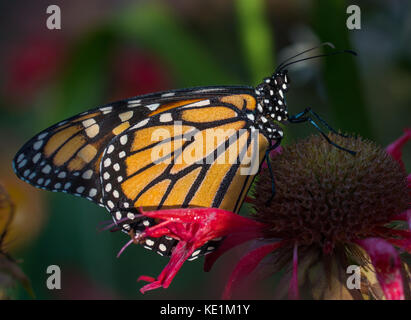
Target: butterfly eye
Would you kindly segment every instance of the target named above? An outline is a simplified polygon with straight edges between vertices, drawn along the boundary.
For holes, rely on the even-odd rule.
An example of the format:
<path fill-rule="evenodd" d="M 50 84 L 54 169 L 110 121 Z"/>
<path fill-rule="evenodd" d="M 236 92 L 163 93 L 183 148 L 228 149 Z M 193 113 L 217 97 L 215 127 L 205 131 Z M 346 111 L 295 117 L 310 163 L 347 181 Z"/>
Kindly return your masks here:
<path fill-rule="evenodd" d="M 282 75 L 277 75 L 275 78 L 275 84 L 277 88 L 281 88 L 281 87 L 283 83 L 284 82 L 283 77 Z"/>

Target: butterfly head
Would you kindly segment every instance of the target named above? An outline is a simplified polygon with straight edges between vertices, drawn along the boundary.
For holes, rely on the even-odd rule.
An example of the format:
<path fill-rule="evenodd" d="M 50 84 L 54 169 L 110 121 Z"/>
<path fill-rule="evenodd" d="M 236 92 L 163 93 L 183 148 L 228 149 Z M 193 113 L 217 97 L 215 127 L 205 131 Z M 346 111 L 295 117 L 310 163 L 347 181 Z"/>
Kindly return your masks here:
<path fill-rule="evenodd" d="M 257 98 L 257 119 L 260 128 L 266 131 L 270 139 L 281 138 L 283 133 L 275 123 L 282 122 L 288 119 L 288 112 L 285 97 L 285 93 L 288 91 L 290 82 L 287 70 L 281 70 L 276 72 L 270 77 L 265 78 L 262 83 L 256 87 L 255 91 Z"/>

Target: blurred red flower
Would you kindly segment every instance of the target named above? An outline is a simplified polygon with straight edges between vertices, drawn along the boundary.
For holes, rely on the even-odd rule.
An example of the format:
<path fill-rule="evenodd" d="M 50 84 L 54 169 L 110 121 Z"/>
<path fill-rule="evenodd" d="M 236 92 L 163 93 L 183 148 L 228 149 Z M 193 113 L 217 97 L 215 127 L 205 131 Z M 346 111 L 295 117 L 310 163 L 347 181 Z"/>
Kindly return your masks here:
<path fill-rule="evenodd" d="M 112 78 L 113 80 L 111 85 L 113 94 L 112 100 L 118 100 L 143 94 L 160 91 L 170 87 L 170 76 L 165 65 L 156 57 L 135 49 L 125 48 L 114 55 L 113 62 L 113 73 Z"/>
<path fill-rule="evenodd" d="M 50 82 L 57 73 L 60 66 L 63 60 L 64 44 L 61 39 L 52 37 L 36 36 L 32 36 L 28 39 L 10 47 L 9 51 L 5 53 L 4 64 L 4 90 L 3 94 L 5 98 L 15 103 L 23 103 L 31 100 L 38 90 L 42 89 L 44 85 Z"/>

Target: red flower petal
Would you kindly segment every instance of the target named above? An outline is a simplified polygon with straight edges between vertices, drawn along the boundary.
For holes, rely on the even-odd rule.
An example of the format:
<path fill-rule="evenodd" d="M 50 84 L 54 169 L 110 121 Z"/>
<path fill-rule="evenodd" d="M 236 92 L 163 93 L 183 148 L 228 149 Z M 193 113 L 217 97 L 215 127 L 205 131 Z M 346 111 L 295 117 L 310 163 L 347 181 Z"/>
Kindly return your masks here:
<path fill-rule="evenodd" d="M 409 228 L 411 231 L 411 209 L 408 209 L 400 214 L 396 215 L 392 218 L 392 220 L 407 221 L 408 223 Z"/>
<path fill-rule="evenodd" d="M 385 295 L 388 300 L 404 300 L 403 284 L 401 274 L 401 261 L 397 252 L 393 246 L 383 239 L 377 238 L 368 238 L 363 240 L 357 240 L 357 243 L 367 251 L 375 268 L 376 272 L 377 278 Z"/>
<path fill-rule="evenodd" d="M 229 235 L 224 239 L 222 243 L 218 248 L 218 249 L 213 252 L 205 257 L 204 270 L 206 272 L 210 271 L 215 262 L 219 257 L 232 248 L 250 240 L 258 238 L 262 236 L 261 230 L 263 229 L 258 227 L 254 230 L 248 230 L 247 232 L 239 233 L 234 233 Z"/>
<path fill-rule="evenodd" d="M 376 227 L 376 232 L 378 232 L 378 236 L 384 238 L 394 237 L 397 238 L 410 239 L 411 237 L 411 231 L 407 230 L 399 229 L 395 229 L 384 227 L 378 227 L 377 229 Z"/>
<path fill-rule="evenodd" d="M 289 289 L 289 299 L 292 300 L 297 300 L 299 299 L 298 280 L 298 245 L 299 244 L 295 243 L 293 251 L 293 269 L 292 276 Z"/>
<path fill-rule="evenodd" d="M 395 238 L 388 238 L 387 241 L 388 241 L 392 244 L 406 251 L 411 254 L 411 209 L 407 210 L 401 214 L 396 216 L 396 220 L 408 221 L 409 230 L 404 230 L 385 228 L 381 229 L 385 230 L 386 234 L 390 236 L 395 236 Z"/>
<path fill-rule="evenodd" d="M 155 281 L 154 278 L 147 276 L 140 276 L 138 280 L 139 281 L 141 280 L 150 282 L 150 284 L 143 286 L 139 291 L 144 294 L 147 290 L 148 291 L 156 289 L 160 287 L 167 288 L 171 283 L 173 279 L 183 264 L 191 255 L 196 249 L 194 246 L 190 246 L 186 241 L 180 241 L 176 246 L 172 254 L 169 262 Z"/>
<path fill-rule="evenodd" d="M 406 142 L 410 139 L 411 139 L 411 129 L 405 129 L 403 135 L 395 141 L 389 145 L 386 149 L 387 153 L 389 153 L 401 166 L 405 171 L 405 167 L 404 164 L 402 160 L 402 149 Z"/>
<path fill-rule="evenodd" d="M 283 245 L 283 242 L 277 242 L 275 243 L 267 244 L 260 247 L 251 251 L 241 258 L 231 275 L 226 285 L 223 295 L 222 299 L 230 299 L 232 295 L 232 290 L 244 277 L 250 273 L 256 268 L 263 258 L 276 249 Z"/>
<path fill-rule="evenodd" d="M 233 234 L 246 234 L 249 232 L 255 235 L 255 230 L 263 229 L 264 225 L 251 219 L 243 217 L 231 212 L 225 210 L 214 208 L 188 208 L 186 209 L 175 209 L 144 212 L 140 212 L 145 216 L 155 219 L 163 220 L 162 222 L 154 226 L 147 228 L 143 233 L 136 235 L 136 240 L 140 241 L 146 237 L 154 237 L 169 236 L 179 241 L 172 254 L 169 262 L 157 279 L 145 276 L 140 277 L 139 280 L 151 282 L 140 290 L 143 293 L 160 287 L 167 288 L 176 274 L 183 264 L 191 255 L 195 250 L 203 245 L 208 241 L 217 238 Z"/>
<path fill-rule="evenodd" d="M 391 239 L 385 239 L 388 241 L 392 244 L 398 247 L 411 254 L 411 238 L 405 239 L 395 239 L 389 238 Z"/>
<path fill-rule="evenodd" d="M 407 221 L 409 225 L 409 229 L 411 230 L 411 209 L 409 209 L 399 214 L 395 215 L 390 219 L 393 221 Z"/>

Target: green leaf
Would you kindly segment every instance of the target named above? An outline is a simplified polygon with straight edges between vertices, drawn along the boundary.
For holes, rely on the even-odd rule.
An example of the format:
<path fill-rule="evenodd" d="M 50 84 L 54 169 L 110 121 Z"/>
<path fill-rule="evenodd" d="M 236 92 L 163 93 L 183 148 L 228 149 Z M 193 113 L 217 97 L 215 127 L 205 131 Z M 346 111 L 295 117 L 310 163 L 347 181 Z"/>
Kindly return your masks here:
<path fill-rule="evenodd" d="M 113 20 L 112 29 L 117 35 L 130 43 L 134 43 L 141 47 L 143 46 L 152 51 L 166 61 L 173 70 L 174 75 L 181 86 L 185 87 L 201 85 L 215 85 L 217 80 L 219 81 L 218 85 L 231 84 L 236 82 L 233 77 L 224 72 L 223 68 L 217 64 L 205 45 L 185 28 L 181 26 L 168 7 L 157 3 L 147 3 L 129 7 L 126 12 L 122 12 Z"/>
<path fill-rule="evenodd" d="M 338 55 L 324 59 L 324 74 L 328 98 L 335 118 L 336 127 L 348 132 L 354 132 L 368 138 L 372 138 L 372 132 L 370 123 L 366 108 L 361 81 L 355 58 L 348 55 Z M 349 37 L 349 31 L 346 26 L 346 20 L 347 16 L 346 11 L 347 4 L 343 0 L 327 1 L 315 0 L 313 10 L 313 26 L 318 35 L 323 42 L 332 42 L 338 50 L 347 49 L 351 49 Z"/>
<path fill-rule="evenodd" d="M 237 0 L 236 5 L 239 28 L 243 45 L 245 57 L 250 70 L 249 71 L 255 85 L 260 82 L 265 77 L 270 75 L 273 71 L 275 67 L 274 44 L 274 37 L 270 29 L 265 12 L 265 1 L 261 0 L 255 0 L 251 1 L 247 0 Z"/>
<path fill-rule="evenodd" d="M 69 57 L 64 71 L 61 76 L 61 81 L 55 91 L 57 94 L 54 98 L 55 104 L 51 111 L 57 112 L 56 117 L 60 119 L 70 116 L 74 113 L 86 110 L 100 104 L 102 99 L 106 85 L 110 54 L 115 46 L 115 38 L 112 32 L 107 28 L 103 26 L 87 34 L 76 43 L 68 54 Z"/>

